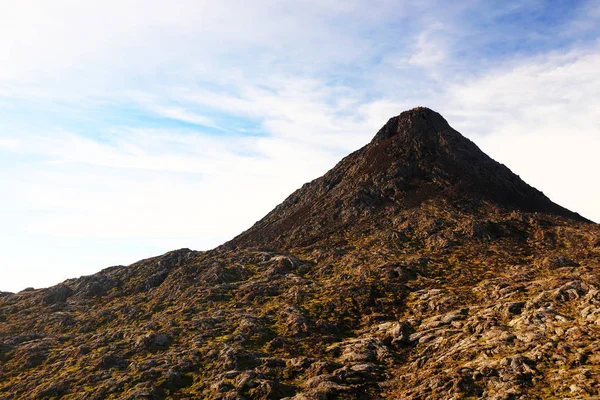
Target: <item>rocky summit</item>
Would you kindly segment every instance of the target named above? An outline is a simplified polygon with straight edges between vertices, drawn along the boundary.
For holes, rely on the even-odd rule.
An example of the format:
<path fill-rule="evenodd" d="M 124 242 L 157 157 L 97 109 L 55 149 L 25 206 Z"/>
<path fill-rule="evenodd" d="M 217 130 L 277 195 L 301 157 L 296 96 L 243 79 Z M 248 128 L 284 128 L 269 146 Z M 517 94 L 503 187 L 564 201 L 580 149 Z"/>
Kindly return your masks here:
<path fill-rule="evenodd" d="M 324 176 L 304 185 L 255 225 L 226 244 L 205 252 L 181 249 L 127 266 L 110 267 L 96 274 L 66 281 L 50 288 L 0 294 L 0 399 L 19 399 L 535 399 L 594 398 L 600 393 L 600 226 L 552 202 L 451 127 L 441 115 L 426 108 L 415 108 L 390 119 L 367 145 L 343 159 Z"/>

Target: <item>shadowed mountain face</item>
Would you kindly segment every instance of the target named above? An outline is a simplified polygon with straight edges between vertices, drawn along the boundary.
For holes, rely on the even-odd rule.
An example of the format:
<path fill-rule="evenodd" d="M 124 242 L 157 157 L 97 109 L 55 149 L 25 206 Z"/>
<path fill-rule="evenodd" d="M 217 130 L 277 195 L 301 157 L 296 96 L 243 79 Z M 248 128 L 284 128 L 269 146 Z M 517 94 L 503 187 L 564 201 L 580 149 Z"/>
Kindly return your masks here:
<path fill-rule="evenodd" d="M 408 399 L 483 398 L 487 399 L 584 398 L 600 395 L 600 227 L 555 204 L 450 127 L 440 115 L 426 108 L 415 108 L 389 120 L 368 145 L 348 156 L 322 177 L 304 185 L 249 230 L 214 250 L 203 252 L 182 249 L 132 264 L 108 268 L 94 275 L 68 280 L 52 288 L 0 294 L 0 398 L 5 399 L 374 399 L 382 397 Z"/>

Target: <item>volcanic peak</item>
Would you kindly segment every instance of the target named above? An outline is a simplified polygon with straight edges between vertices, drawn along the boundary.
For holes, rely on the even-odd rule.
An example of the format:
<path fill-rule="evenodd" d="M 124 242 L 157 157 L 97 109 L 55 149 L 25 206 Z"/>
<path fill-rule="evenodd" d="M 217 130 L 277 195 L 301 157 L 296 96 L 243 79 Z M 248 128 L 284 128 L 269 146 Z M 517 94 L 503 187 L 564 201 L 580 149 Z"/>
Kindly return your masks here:
<path fill-rule="evenodd" d="M 448 207 L 467 209 L 469 213 L 476 213 L 486 204 L 497 210 L 547 213 L 578 220 L 584 218 L 554 203 L 538 190 L 530 186 L 505 166 L 490 158 L 471 141 L 452 128 L 440 114 L 426 107 L 419 107 L 404 112 L 390 119 L 379 131 L 370 143 L 346 157 L 323 176 L 304 185 L 255 225 L 226 244 L 226 246 L 259 246 L 276 245 L 282 249 L 328 239 L 332 232 L 354 232 L 359 225 L 374 226 L 403 210 L 417 209 L 424 204 L 433 202 L 443 208 Z"/>
<path fill-rule="evenodd" d="M 398 115 L 389 119 L 387 123 L 380 129 L 371 142 L 371 144 L 376 144 L 382 141 L 393 137 L 399 135 L 405 139 L 411 137 L 425 137 L 434 135 L 437 132 L 447 131 L 452 129 L 446 120 L 438 113 L 426 107 L 418 107 L 405 111 Z"/>

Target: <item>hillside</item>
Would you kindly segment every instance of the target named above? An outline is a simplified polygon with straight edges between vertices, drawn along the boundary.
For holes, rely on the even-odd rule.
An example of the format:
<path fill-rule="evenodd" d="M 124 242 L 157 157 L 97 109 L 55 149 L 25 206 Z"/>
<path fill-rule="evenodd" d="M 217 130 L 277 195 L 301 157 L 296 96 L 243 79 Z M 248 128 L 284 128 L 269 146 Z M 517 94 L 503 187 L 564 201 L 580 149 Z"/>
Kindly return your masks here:
<path fill-rule="evenodd" d="M 488 399 L 587 398 L 600 393 L 600 226 L 554 203 L 449 126 L 442 116 L 426 108 L 415 108 L 390 119 L 367 145 L 346 157 L 322 177 L 304 185 L 244 233 L 211 251 L 177 250 L 127 266 L 112 267 L 90 276 L 68 280 L 52 288 L 0 294 L 0 398 L 5 399 L 331 399 L 434 399 L 483 398 Z"/>

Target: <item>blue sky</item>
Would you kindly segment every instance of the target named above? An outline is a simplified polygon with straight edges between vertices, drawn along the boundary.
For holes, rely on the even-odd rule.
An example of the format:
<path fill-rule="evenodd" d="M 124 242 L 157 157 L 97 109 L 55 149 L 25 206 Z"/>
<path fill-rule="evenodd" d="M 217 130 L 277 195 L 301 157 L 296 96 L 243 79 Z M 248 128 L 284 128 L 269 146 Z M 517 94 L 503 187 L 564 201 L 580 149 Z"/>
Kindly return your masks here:
<path fill-rule="evenodd" d="M 93 273 L 107 266 L 128 263 L 176 248 L 209 249 L 249 227 L 303 183 L 321 175 L 346 154 L 367 143 L 388 118 L 414 106 L 426 105 L 442 113 L 452 125 L 556 202 L 600 222 L 597 152 L 600 148 L 600 5 L 597 1 L 391 1 L 204 1 L 106 0 L 102 2 L 56 0 L 52 2 L 25 0 L 3 4 L 0 19 L 0 208 L 0 290 L 11 291 L 51 285 L 68 278 Z"/>

